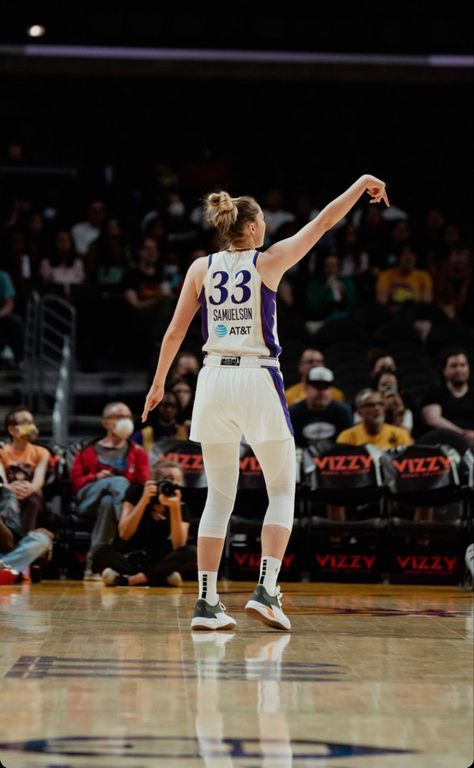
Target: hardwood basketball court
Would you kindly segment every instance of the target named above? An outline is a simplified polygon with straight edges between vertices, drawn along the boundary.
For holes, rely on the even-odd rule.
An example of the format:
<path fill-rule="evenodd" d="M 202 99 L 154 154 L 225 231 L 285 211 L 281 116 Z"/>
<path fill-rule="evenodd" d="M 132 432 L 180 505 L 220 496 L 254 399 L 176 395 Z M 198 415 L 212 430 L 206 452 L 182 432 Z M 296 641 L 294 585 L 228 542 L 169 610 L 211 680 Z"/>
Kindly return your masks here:
<path fill-rule="evenodd" d="M 190 633 L 189 624 L 196 595 L 194 582 L 180 588 L 105 588 L 99 583 L 51 581 L 0 588 L 1 707 L 0 712 L 0 763 L 11 768 L 231 768 L 466 768 L 473 759 L 473 646 L 472 591 L 459 587 L 316 583 L 282 584 L 284 608 L 292 620 L 292 633 L 279 633 L 249 619 L 242 608 L 254 583 L 220 582 L 221 599 L 238 622 L 236 632 Z"/>

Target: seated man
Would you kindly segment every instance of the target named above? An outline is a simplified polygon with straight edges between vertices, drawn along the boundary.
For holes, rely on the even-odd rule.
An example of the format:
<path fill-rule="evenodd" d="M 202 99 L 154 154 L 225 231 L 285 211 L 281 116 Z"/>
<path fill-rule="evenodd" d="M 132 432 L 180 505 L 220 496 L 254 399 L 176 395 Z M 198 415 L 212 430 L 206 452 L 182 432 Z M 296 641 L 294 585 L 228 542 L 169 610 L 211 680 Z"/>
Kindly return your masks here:
<path fill-rule="evenodd" d="M 0 488 L 0 585 L 7 585 L 21 582 L 24 578 L 23 573 L 31 564 L 51 551 L 53 536 L 48 530 L 41 528 L 25 533 L 21 521 L 20 507 L 17 499 L 13 492 L 3 484 Z M 0 473 L 0 479 L 4 479 L 3 469 Z"/>
<path fill-rule="evenodd" d="M 362 390 L 356 395 L 355 404 L 361 422 L 341 432 L 338 436 L 336 442 L 352 445 L 359 445 L 372 444 L 382 451 L 391 449 L 401 445 L 412 445 L 413 439 L 405 428 L 385 423 L 385 408 L 383 396 L 379 391 L 367 388 Z"/>
<path fill-rule="evenodd" d="M 186 504 L 182 502 L 180 489 L 183 485 L 183 473 L 179 466 L 167 459 L 158 459 L 152 466 L 152 479 L 144 483 L 137 483 L 130 486 L 125 495 L 118 527 L 118 537 L 113 546 L 102 546 L 94 555 L 93 564 L 94 570 L 101 570 L 103 583 L 108 586 L 156 586 L 160 585 L 181 586 L 182 580 L 180 572 L 196 566 L 196 547 L 188 545 L 190 513 Z"/>
<path fill-rule="evenodd" d="M 385 407 L 383 397 L 379 391 L 370 389 L 363 389 L 356 395 L 355 402 L 358 413 L 361 419 L 360 423 L 340 433 L 336 442 L 351 445 L 373 445 L 381 451 L 386 451 L 396 447 L 412 445 L 414 441 L 410 434 L 405 428 L 386 423 L 385 418 Z M 416 507 L 414 519 L 420 522 L 433 520 L 433 509 L 429 507 Z M 333 507 L 333 519 L 346 520 L 346 512 L 344 507 Z M 426 537 L 419 538 L 419 543 L 427 543 Z"/>
<path fill-rule="evenodd" d="M 37 524 L 44 510 L 43 488 L 50 462 L 50 453 L 45 447 L 33 444 L 38 432 L 32 413 L 23 404 L 9 411 L 5 417 L 5 431 L 11 439 L 0 448 L 0 464 L 3 471 L 5 486 L 11 491 L 18 501 L 23 532 L 27 533 L 37 528 Z"/>
<path fill-rule="evenodd" d="M 300 375 L 300 381 L 285 390 L 285 395 L 288 406 L 290 406 L 305 399 L 309 371 L 314 367 L 324 366 L 324 358 L 323 353 L 319 350 L 309 347 L 304 349 L 299 358 L 298 365 L 298 371 Z M 336 387 L 331 386 L 330 390 L 332 399 L 336 401 L 344 401 L 344 395 L 342 391 Z"/>
<path fill-rule="evenodd" d="M 470 366 L 468 357 L 465 350 L 461 348 L 451 348 L 444 351 L 442 359 L 442 373 L 444 381 L 441 386 L 434 387 L 426 393 L 422 405 L 422 417 L 428 428 L 449 430 L 464 436 L 472 447 L 474 447 L 474 388 L 470 382 Z"/>
<path fill-rule="evenodd" d="M 352 417 L 348 405 L 334 401 L 332 394 L 332 386 L 334 379 L 332 371 L 322 366 L 318 366 L 310 369 L 307 375 L 305 399 L 290 406 L 289 412 L 294 431 L 295 442 L 297 446 L 304 448 L 316 444 L 322 440 L 335 439 L 340 432 L 348 427 L 352 422 Z"/>
<path fill-rule="evenodd" d="M 86 566 L 84 576 L 85 580 L 98 580 L 101 576 L 92 572 L 92 555 L 102 544 L 111 544 L 115 537 L 123 499 L 130 483 L 145 483 L 150 477 L 148 456 L 144 449 L 129 439 L 134 427 L 131 412 L 127 405 L 121 402 L 110 402 L 103 409 L 102 424 L 106 432 L 104 437 L 94 440 L 76 454 L 70 472 L 73 493 L 77 502 L 78 514 L 95 518 L 95 523 L 92 532 L 90 549 L 86 558 Z"/>

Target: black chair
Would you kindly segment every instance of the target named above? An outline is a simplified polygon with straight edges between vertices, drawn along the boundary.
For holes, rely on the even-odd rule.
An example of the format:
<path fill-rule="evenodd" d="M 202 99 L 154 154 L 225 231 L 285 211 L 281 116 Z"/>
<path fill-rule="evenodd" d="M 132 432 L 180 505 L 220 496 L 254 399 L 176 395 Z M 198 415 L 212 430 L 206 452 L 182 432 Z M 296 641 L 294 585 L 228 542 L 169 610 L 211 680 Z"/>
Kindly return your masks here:
<path fill-rule="evenodd" d="M 382 458 L 381 464 L 387 486 L 387 510 L 390 539 L 389 569 L 391 581 L 404 581 L 432 583 L 456 583 L 462 580 L 464 571 L 464 553 L 472 535 L 472 514 L 473 480 L 472 453 L 468 452 L 465 457 L 449 444 L 416 444 L 386 452 Z M 430 509 L 430 515 L 423 519 L 414 520 L 414 510 L 418 508 Z"/>
<path fill-rule="evenodd" d="M 241 453 L 241 471 L 235 505 L 230 520 L 224 549 L 223 570 L 226 576 L 234 580 L 253 580 L 258 576 L 261 544 L 260 539 L 263 520 L 268 504 L 268 498 L 262 473 L 256 471 L 255 456 L 248 445 Z M 302 515 L 303 511 L 302 488 L 298 472 L 296 485 L 295 508 L 292 531 L 279 576 L 280 581 L 300 581 L 302 566 L 299 553 L 306 522 Z M 299 470 L 301 462 L 301 451 L 297 448 L 297 465 Z M 251 472 L 246 472 L 243 463 L 251 461 Z"/>
<path fill-rule="evenodd" d="M 384 546 L 387 530 L 387 523 L 384 507 L 385 490 L 380 469 L 380 452 L 371 446 L 327 445 L 323 442 L 318 446 L 307 449 L 304 454 L 304 474 L 306 479 L 307 539 L 307 559 L 309 572 L 315 578 L 338 578 L 362 580 L 380 580 L 384 571 Z M 321 513 L 327 506 L 344 507 L 346 511 L 346 520 L 331 519 Z"/>
<path fill-rule="evenodd" d="M 388 491 L 387 499 L 388 505 L 387 509 L 393 526 L 394 522 L 393 512 L 400 504 L 416 507 L 437 507 L 456 502 L 463 502 L 466 497 L 466 490 L 462 478 L 462 462 L 460 454 L 450 445 L 427 445 L 418 443 L 413 445 L 396 448 L 384 453 L 381 459 L 381 464 Z M 457 518 L 455 528 L 461 523 L 461 518 Z"/>
<path fill-rule="evenodd" d="M 59 552 L 59 574 L 61 578 L 81 579 L 83 574 L 86 554 L 89 548 L 94 519 L 77 514 L 77 506 L 72 491 L 72 482 L 70 478 L 70 472 L 75 455 L 90 442 L 88 438 L 72 442 L 63 449 L 62 462 L 61 495 L 59 521 L 56 533 Z"/>

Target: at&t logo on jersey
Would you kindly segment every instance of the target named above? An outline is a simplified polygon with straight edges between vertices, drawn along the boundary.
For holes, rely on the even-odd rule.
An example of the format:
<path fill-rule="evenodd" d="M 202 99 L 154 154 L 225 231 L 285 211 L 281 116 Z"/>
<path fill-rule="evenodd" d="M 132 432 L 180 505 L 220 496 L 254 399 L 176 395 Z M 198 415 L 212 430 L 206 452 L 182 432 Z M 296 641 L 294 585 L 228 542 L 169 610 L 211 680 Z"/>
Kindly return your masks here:
<path fill-rule="evenodd" d="M 224 324 L 220 324 L 215 327 L 215 332 L 217 336 L 221 338 L 227 336 L 228 332 L 227 326 L 223 325 Z"/>

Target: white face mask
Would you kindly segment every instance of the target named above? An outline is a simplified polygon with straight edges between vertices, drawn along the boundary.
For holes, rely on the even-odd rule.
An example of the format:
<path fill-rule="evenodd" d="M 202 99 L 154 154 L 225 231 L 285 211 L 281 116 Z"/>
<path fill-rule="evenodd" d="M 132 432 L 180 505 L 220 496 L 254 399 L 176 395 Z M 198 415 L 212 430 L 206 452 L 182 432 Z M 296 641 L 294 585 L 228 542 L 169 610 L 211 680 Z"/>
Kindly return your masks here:
<path fill-rule="evenodd" d="M 122 439 L 126 439 L 132 434 L 134 430 L 134 426 L 133 422 L 130 418 L 126 417 L 127 418 L 122 418 L 117 421 L 115 426 L 113 432 L 116 436 Z"/>

